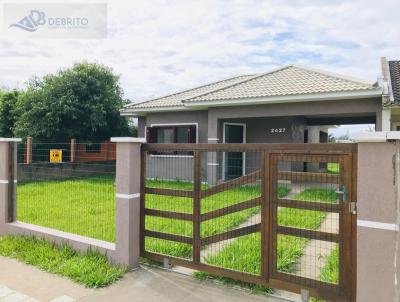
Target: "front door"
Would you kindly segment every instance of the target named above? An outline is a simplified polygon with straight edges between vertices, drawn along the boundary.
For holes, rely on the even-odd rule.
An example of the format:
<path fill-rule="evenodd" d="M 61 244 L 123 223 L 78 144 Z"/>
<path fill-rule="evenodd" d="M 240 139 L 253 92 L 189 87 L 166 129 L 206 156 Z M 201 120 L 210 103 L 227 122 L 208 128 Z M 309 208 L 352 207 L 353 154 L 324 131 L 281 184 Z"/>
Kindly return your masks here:
<path fill-rule="evenodd" d="M 227 180 L 239 177 L 244 175 L 245 153 L 243 152 L 224 152 L 224 179 Z M 245 143 L 245 124 L 228 123 L 224 123 L 224 143 Z"/>

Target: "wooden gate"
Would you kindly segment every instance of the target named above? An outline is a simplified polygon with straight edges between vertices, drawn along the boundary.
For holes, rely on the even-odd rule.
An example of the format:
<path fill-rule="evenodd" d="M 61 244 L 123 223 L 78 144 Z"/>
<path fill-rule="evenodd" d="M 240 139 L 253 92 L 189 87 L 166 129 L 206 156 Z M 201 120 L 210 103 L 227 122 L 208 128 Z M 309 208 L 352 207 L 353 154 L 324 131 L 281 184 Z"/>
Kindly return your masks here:
<path fill-rule="evenodd" d="M 352 144 L 152 144 L 144 144 L 142 150 L 141 239 L 141 255 L 152 260 L 187 267 L 219 277 L 224 277 L 239 281 L 297 292 L 308 290 L 311 296 L 334 301 L 355 301 L 356 265 L 355 243 L 356 219 L 356 159 L 357 145 Z M 225 181 L 225 171 L 227 164 L 232 165 L 232 161 L 222 163 L 228 152 L 243 152 L 243 158 L 239 163 L 243 168 L 243 176 Z"/>

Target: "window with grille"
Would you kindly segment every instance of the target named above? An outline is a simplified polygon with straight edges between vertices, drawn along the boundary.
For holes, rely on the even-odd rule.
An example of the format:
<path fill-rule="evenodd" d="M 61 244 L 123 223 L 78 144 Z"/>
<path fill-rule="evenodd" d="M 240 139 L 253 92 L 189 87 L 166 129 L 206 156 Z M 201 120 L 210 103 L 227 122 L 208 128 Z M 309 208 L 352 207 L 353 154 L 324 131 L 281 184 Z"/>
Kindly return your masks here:
<path fill-rule="evenodd" d="M 169 125 L 167 126 L 155 126 L 147 128 L 147 141 L 150 143 L 163 143 L 172 144 L 181 143 L 185 144 L 197 142 L 197 125 Z M 186 155 L 192 155 L 192 152 L 174 152 L 170 153 L 163 153 L 163 154 Z"/>

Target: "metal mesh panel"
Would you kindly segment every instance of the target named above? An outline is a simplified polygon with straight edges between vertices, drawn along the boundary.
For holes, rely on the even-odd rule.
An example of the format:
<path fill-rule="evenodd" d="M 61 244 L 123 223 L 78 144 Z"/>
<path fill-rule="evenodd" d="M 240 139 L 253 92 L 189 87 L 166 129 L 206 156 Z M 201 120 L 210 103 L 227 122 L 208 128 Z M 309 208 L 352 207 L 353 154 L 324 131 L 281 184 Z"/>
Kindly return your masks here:
<path fill-rule="evenodd" d="M 262 184 L 261 176 L 262 164 L 262 152 L 244 152 L 240 150 L 229 150 L 229 152 L 222 151 L 216 152 L 204 152 L 206 156 L 202 159 L 207 163 L 207 169 L 201 179 L 207 179 L 207 189 L 202 191 L 201 208 L 201 262 L 206 264 L 236 271 L 259 275 L 261 274 L 261 237 L 260 233 L 261 225 L 261 206 Z"/>
<path fill-rule="evenodd" d="M 238 150 L 227 152 L 209 152 L 205 150 L 198 153 L 198 182 L 197 186 L 199 199 L 197 213 L 195 203 L 196 186 L 194 180 L 196 172 L 196 161 L 194 156 L 177 150 L 173 153 L 169 150 L 164 150 L 160 147 L 156 152 L 147 152 L 145 158 L 144 237 L 145 251 L 159 254 L 193 260 L 195 239 L 200 246 L 199 262 L 256 274 L 260 273 L 260 249 L 258 243 L 257 251 L 249 251 L 256 258 L 251 265 L 252 269 L 246 268 L 247 264 L 238 262 L 234 263 L 226 263 L 227 259 L 236 255 L 244 245 L 249 245 L 249 239 L 261 237 L 253 234 L 260 231 L 261 216 L 260 212 L 261 196 L 261 158 L 259 152 L 251 152 L 245 153 Z M 194 232 L 196 216 L 199 222 L 199 235 L 196 240 Z"/>
<path fill-rule="evenodd" d="M 312 293 L 320 297 L 343 297 L 346 293 L 342 290 L 350 277 L 349 270 L 345 268 L 351 265 L 350 258 L 344 255 L 345 249 L 350 249 L 351 234 L 347 233 L 352 222 L 344 214 L 352 193 L 350 178 L 351 173 L 351 158 L 343 153 L 354 150 L 351 145 L 243 145 L 237 144 L 217 145 L 193 145 L 148 144 L 142 152 L 144 175 L 142 183 L 142 239 L 145 243 L 142 255 L 156 261 L 165 261 L 207 272 L 213 275 L 235 279 L 242 282 L 268 286 L 270 280 L 286 289 L 318 289 Z"/>
<path fill-rule="evenodd" d="M 339 256 L 341 249 L 340 222 L 346 186 L 343 182 L 342 164 L 339 157 L 330 156 L 290 155 L 276 155 L 273 165 L 273 199 L 275 220 L 273 231 L 276 236 L 274 240 L 276 256 L 274 260 L 274 268 L 284 280 L 301 284 L 305 286 L 320 287 L 339 286 L 339 271 L 340 261 Z M 278 191 L 279 187 L 289 191 L 285 197 L 280 196 Z"/>
<path fill-rule="evenodd" d="M 18 149 L 18 161 L 17 210 L 17 217 L 18 221 L 55 229 L 66 232 L 111 242 L 115 242 L 115 144 L 107 143 L 100 144 L 94 148 L 88 147 L 94 145 L 83 143 L 48 143 L 34 143 L 31 150 L 27 150 L 27 144 L 19 144 Z M 52 158 L 51 154 L 55 149 L 57 153 L 56 159 Z"/>
<path fill-rule="evenodd" d="M 145 238 L 144 242 L 146 251 L 171 256 L 188 259 L 192 259 L 192 249 L 193 225 L 191 215 L 193 212 L 193 156 L 185 154 L 173 154 L 165 150 L 160 150 L 156 152 L 147 153 L 145 159 L 145 181 L 146 193 L 144 199 L 145 214 L 144 219 Z"/>

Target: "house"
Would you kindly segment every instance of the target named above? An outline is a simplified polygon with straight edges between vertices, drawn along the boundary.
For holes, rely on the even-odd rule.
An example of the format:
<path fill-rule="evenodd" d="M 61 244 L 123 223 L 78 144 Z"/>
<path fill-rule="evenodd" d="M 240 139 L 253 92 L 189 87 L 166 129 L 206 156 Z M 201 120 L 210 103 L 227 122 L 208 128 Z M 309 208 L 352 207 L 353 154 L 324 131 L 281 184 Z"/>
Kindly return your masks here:
<path fill-rule="evenodd" d="M 318 143 L 327 141 L 327 126 L 342 124 L 376 124 L 376 129 L 380 130 L 382 126 L 382 88 L 377 84 L 299 66 L 290 65 L 264 73 L 239 76 L 128 106 L 123 111 L 121 115 L 138 118 L 139 137 L 146 137 L 149 143 Z M 231 178 L 245 173 L 247 158 L 232 151 L 222 160 L 222 178 Z M 229 161 L 239 162 L 240 167 L 229 170 Z M 221 163 L 213 161 L 207 164 L 219 166 Z"/>
<path fill-rule="evenodd" d="M 381 64 L 383 80 L 383 102 L 382 119 L 383 123 L 382 128 L 383 131 L 400 131 L 400 61 L 388 61 L 384 56 L 381 60 Z"/>
<path fill-rule="evenodd" d="M 75 161 L 78 162 L 101 162 L 112 161 L 116 160 L 116 144 L 108 141 L 105 141 L 100 143 L 81 143 L 77 144 L 76 148 Z"/>

